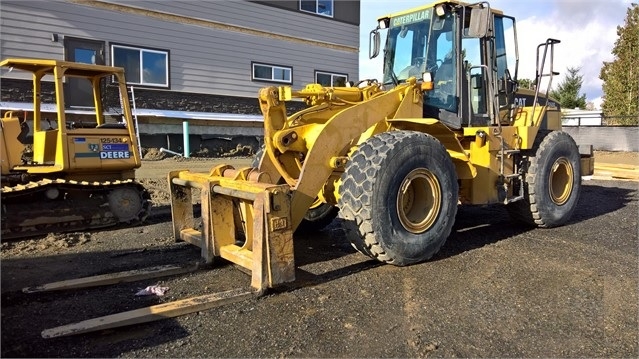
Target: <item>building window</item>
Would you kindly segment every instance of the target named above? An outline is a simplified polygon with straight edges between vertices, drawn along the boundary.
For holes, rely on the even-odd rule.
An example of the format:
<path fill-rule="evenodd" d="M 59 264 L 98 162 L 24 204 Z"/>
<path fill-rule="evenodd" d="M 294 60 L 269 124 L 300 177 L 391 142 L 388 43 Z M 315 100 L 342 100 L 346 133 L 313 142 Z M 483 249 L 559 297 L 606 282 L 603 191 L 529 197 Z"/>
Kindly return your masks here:
<path fill-rule="evenodd" d="M 252 63 L 252 79 L 254 80 L 274 82 L 287 83 L 292 83 L 292 68 L 290 67 L 257 63 Z"/>
<path fill-rule="evenodd" d="M 111 61 L 113 66 L 122 67 L 125 69 L 125 75 L 128 85 L 134 85 L 160 87 L 169 88 L 169 52 L 165 50 L 150 49 L 119 45 L 111 45 Z"/>
<path fill-rule="evenodd" d="M 345 87 L 348 80 L 348 76 L 344 74 L 338 74 L 326 72 L 316 71 L 315 74 L 315 82 L 323 86 L 334 87 Z"/>
<path fill-rule="evenodd" d="M 333 0 L 300 0 L 300 10 L 302 11 L 309 12 L 329 17 L 333 17 Z"/>

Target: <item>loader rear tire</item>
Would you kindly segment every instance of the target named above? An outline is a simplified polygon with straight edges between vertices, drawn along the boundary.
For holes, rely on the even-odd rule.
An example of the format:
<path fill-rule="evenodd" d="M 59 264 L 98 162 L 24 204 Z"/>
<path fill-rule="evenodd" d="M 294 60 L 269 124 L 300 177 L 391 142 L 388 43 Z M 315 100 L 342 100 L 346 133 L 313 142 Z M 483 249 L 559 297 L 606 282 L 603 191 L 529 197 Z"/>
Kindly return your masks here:
<path fill-rule="evenodd" d="M 295 233 L 307 233 L 319 231 L 329 225 L 338 215 L 338 208 L 332 205 L 320 202 L 318 199 L 311 206 L 298 226 Z M 265 151 L 265 146 L 262 145 L 255 155 L 251 164 L 251 167 L 258 168 Z"/>
<path fill-rule="evenodd" d="M 340 213 L 347 236 L 354 248 L 364 254 L 383 262 L 399 266 L 409 265 L 427 260 L 440 250 L 451 231 L 457 210 L 458 186 L 455 168 L 445 148 L 436 138 L 424 133 L 409 131 L 391 131 L 374 136 L 363 143 L 353 154 L 342 176 L 339 201 Z"/>
<path fill-rule="evenodd" d="M 567 133 L 560 131 L 545 131 L 539 133 L 532 151 L 528 157 L 528 167 L 524 189 L 524 199 L 507 205 L 511 217 L 524 223 L 543 228 L 551 228 L 565 224 L 571 217 L 577 205 L 581 187 L 580 156 L 579 150 L 573 138 Z"/>

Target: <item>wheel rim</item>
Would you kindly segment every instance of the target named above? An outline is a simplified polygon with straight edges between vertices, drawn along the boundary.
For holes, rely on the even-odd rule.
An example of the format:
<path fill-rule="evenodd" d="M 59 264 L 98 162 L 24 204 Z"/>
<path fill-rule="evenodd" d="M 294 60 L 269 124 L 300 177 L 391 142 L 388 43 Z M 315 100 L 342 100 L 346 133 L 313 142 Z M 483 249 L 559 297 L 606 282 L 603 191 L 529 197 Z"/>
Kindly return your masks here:
<path fill-rule="evenodd" d="M 572 192 L 574 175 L 572 166 L 566 157 L 561 157 L 555 161 L 550 171 L 549 184 L 549 191 L 551 199 L 556 205 L 564 205 L 568 200 Z"/>
<path fill-rule="evenodd" d="M 439 181 L 428 169 L 420 168 L 412 171 L 406 176 L 399 188 L 397 199 L 397 211 L 399 219 L 403 227 L 408 231 L 412 233 L 422 233 L 431 227 L 435 221 L 440 210 L 441 204 L 441 191 Z"/>

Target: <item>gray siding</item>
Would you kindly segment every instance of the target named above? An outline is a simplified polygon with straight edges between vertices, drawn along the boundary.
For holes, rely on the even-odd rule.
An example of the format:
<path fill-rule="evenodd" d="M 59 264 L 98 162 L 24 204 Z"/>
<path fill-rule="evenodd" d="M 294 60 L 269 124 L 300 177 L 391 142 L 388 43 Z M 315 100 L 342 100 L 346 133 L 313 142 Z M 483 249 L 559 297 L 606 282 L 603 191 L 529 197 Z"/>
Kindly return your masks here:
<path fill-rule="evenodd" d="M 51 42 L 51 34 L 106 41 L 106 63 L 110 64 L 109 43 L 170 50 L 170 91 L 177 91 L 234 96 L 255 97 L 259 89 L 271 84 L 251 81 L 251 61 L 293 67 L 294 88 L 314 81 L 314 70 L 347 73 L 352 80 L 358 79 L 358 54 L 356 50 L 327 48 L 313 43 L 308 44 L 233 30 L 226 30 L 176 22 L 135 14 L 119 12 L 58 1 L 1 1 L 0 5 L 1 27 L 0 57 L 30 57 L 64 59 L 64 48 L 62 42 Z M 292 15 L 290 11 L 248 2 L 224 1 L 192 2 L 136 2 L 130 2 L 138 7 L 143 4 L 156 10 L 229 23 L 239 26 L 249 26 L 253 29 L 311 39 L 357 48 L 359 39 L 357 26 L 303 14 Z M 15 78 L 15 74 L 2 75 Z"/>
<path fill-rule="evenodd" d="M 174 14 L 196 19 L 202 19 L 254 29 L 279 34 L 290 34 L 305 39 L 317 40 L 335 44 L 350 46 L 357 48 L 359 44 L 359 35 L 357 26 L 337 21 L 331 18 L 302 12 L 293 12 L 274 7 L 246 1 L 234 0 L 217 1 L 205 0 L 172 1 L 160 0 L 140 0 L 136 1 L 124 0 L 108 0 L 103 2 L 125 5 L 141 9 L 149 9 L 170 14 Z M 335 11 L 339 11 L 337 4 Z"/>
<path fill-rule="evenodd" d="M 334 0 L 334 15 L 332 19 L 355 25 L 360 25 L 360 0 L 353 1 L 351 0 Z M 299 12 L 300 0 L 272 0 L 256 1 L 250 0 L 253 2 L 275 7 L 286 9 L 296 12 Z M 315 15 L 319 17 L 323 15 Z"/>

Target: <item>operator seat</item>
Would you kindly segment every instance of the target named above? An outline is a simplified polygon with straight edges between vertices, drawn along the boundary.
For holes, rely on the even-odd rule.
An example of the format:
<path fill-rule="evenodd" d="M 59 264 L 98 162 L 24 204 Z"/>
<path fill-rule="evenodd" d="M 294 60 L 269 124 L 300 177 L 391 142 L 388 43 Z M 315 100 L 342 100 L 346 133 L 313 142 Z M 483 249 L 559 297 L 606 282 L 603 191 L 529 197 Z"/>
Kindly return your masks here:
<path fill-rule="evenodd" d="M 31 143 L 27 140 L 30 130 L 29 125 L 27 124 L 26 119 L 22 121 L 20 121 L 20 132 L 17 137 L 18 141 L 23 144 L 26 145 Z"/>
<path fill-rule="evenodd" d="M 400 71 L 397 77 L 402 80 L 407 79 L 411 77 L 421 78 L 422 74 L 425 70 L 425 62 L 423 58 L 418 59 L 420 60 L 415 60 L 412 64 Z"/>
<path fill-rule="evenodd" d="M 452 59 L 449 59 L 442 63 L 442 64 L 437 70 L 435 74 L 435 82 L 442 81 L 447 81 L 451 80 L 454 74 L 454 67 L 452 63 Z"/>

